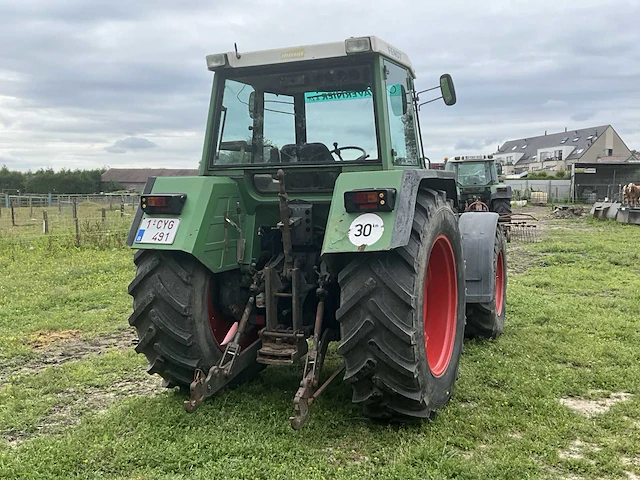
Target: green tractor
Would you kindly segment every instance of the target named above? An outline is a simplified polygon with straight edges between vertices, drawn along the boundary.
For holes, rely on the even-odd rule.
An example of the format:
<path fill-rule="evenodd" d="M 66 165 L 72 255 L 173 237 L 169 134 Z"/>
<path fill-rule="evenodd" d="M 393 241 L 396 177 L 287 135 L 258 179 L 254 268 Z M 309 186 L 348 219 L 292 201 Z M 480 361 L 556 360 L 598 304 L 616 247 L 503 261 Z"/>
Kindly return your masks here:
<path fill-rule="evenodd" d="M 504 217 L 508 217 L 511 213 L 511 205 L 512 191 L 511 187 L 502 183 L 499 177 L 502 172 L 501 165 L 494 160 L 492 155 L 479 156 L 457 156 L 453 159 L 446 162 L 445 171 L 454 172 L 458 190 L 458 197 L 461 207 L 466 211 L 482 209 L 495 212 Z"/>
<path fill-rule="evenodd" d="M 147 356 L 150 373 L 162 376 L 165 386 L 188 388 L 191 396 L 183 405 L 190 412 L 227 385 L 247 382 L 267 366 L 302 364 L 301 382 L 293 400 L 292 426 L 299 429 L 308 417 L 310 404 L 344 368 L 343 380 L 353 387 L 353 399 L 368 416 L 399 421 L 428 418 L 447 404 L 453 392 L 465 331 L 477 336 L 494 337 L 503 331 L 506 294 L 506 258 L 504 241 L 496 213 L 476 212 L 457 215 L 456 185 L 453 173 L 426 169 L 417 112 L 421 104 L 414 85 L 415 73 L 406 54 L 376 37 L 358 37 L 339 42 L 256 52 L 232 52 L 206 56 L 209 70 L 215 72 L 199 177 L 151 177 L 146 184 L 127 242 L 135 252 L 136 275 L 129 287 L 134 309 L 129 321 L 138 331 L 137 352 Z M 320 382 L 323 362 L 330 341 L 340 341 L 337 351 L 344 359 L 344 366 Z M 443 75 L 437 88 L 447 106 L 457 101 L 451 76 Z"/>

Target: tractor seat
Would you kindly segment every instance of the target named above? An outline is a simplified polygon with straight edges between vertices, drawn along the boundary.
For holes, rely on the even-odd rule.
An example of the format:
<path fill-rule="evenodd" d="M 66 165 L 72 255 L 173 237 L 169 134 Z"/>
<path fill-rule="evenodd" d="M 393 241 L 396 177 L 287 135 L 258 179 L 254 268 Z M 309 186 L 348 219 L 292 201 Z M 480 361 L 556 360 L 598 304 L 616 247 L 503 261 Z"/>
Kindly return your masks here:
<path fill-rule="evenodd" d="M 281 155 L 281 161 L 284 163 L 294 163 L 298 162 L 303 163 L 316 163 L 333 162 L 334 160 L 327 146 L 321 143 L 306 143 L 304 144 L 287 144 L 282 146 L 280 151 Z"/>

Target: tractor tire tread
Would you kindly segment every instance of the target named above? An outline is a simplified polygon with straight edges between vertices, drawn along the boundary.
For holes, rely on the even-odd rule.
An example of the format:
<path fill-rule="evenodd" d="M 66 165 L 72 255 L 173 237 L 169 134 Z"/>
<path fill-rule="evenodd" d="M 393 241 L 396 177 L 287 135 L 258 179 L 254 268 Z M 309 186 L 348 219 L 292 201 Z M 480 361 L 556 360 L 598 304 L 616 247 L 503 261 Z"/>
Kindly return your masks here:
<path fill-rule="evenodd" d="M 433 412 L 428 400 L 424 398 L 418 372 L 420 359 L 416 343 L 417 333 L 412 323 L 407 323 L 417 306 L 417 298 L 412 294 L 418 266 L 416 257 L 420 247 L 422 223 L 442 208 L 450 208 L 444 192 L 420 188 L 417 198 L 412 230 L 408 244 L 404 247 L 386 252 L 355 255 L 342 271 L 338 278 L 342 293 L 341 304 L 336 316 L 341 325 L 343 336 L 338 352 L 344 357 L 346 367 L 344 380 L 352 384 L 353 390 L 352 402 L 362 404 L 365 415 L 376 418 L 406 420 L 432 417 Z"/>

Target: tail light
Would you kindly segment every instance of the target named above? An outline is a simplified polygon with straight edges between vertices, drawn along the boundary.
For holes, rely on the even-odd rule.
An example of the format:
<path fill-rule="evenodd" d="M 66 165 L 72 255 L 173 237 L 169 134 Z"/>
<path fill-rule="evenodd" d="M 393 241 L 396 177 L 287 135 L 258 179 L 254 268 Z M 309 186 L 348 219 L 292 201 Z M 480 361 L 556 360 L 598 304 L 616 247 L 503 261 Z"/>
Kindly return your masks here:
<path fill-rule="evenodd" d="M 143 195 L 141 198 L 141 209 L 148 214 L 170 214 L 177 215 L 181 214 L 186 198 L 186 194 L 156 194 L 152 195 Z"/>
<path fill-rule="evenodd" d="M 392 211 L 395 206 L 396 189 L 391 188 L 384 188 L 380 189 L 373 189 L 349 191 L 344 193 L 345 210 L 350 213 L 359 212 L 386 211 L 387 212 Z"/>

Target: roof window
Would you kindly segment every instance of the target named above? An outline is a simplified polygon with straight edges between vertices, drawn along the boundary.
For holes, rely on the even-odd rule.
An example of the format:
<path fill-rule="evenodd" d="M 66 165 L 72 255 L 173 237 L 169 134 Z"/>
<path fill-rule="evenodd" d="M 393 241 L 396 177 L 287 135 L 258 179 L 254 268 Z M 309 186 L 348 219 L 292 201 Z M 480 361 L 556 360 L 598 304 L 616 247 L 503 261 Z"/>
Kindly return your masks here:
<path fill-rule="evenodd" d="M 578 149 L 576 152 L 576 154 L 580 154 L 585 150 L 581 148 L 582 149 Z"/>
<path fill-rule="evenodd" d="M 574 137 L 572 141 L 575 142 L 577 142 L 578 141 L 580 137 L 579 136 L 575 136 L 577 137 Z"/>
<path fill-rule="evenodd" d="M 517 149 L 517 145 L 513 146 L 511 150 L 513 151 Z"/>
<path fill-rule="evenodd" d="M 568 137 L 564 137 L 561 141 L 560 143 L 562 144 L 566 143 L 566 141 L 570 138 Z"/>

